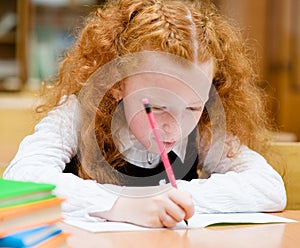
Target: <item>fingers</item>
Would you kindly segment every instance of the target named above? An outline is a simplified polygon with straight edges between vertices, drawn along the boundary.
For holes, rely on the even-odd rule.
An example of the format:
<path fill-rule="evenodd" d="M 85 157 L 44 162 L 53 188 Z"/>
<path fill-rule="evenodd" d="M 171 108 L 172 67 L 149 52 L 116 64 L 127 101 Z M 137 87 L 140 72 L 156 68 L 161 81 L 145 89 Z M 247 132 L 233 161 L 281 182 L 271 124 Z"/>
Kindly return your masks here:
<path fill-rule="evenodd" d="M 165 206 L 165 210 L 168 216 L 169 215 L 174 221 L 178 222 L 180 222 L 185 219 L 186 214 L 182 207 L 177 204 L 171 199 L 170 199 L 166 202 Z"/>
<path fill-rule="evenodd" d="M 191 194 L 188 192 L 181 191 L 177 190 L 173 190 L 169 191 L 169 198 L 179 207 L 180 207 L 184 214 L 184 217 L 182 217 L 186 220 L 193 216 L 194 212 L 194 205 Z"/>
<path fill-rule="evenodd" d="M 167 213 L 164 213 L 160 218 L 161 226 L 164 227 L 171 228 L 175 226 L 178 222 L 179 221 L 177 221 Z"/>
<path fill-rule="evenodd" d="M 164 211 L 162 211 L 162 213 L 160 217 L 160 221 L 164 227 L 174 227 L 177 223 L 182 221 L 182 220 L 190 218 L 194 213 L 194 206 L 191 195 L 187 192 L 180 191 L 176 189 L 174 189 L 167 193 L 167 197 L 164 202 L 163 207 L 164 205 Z"/>

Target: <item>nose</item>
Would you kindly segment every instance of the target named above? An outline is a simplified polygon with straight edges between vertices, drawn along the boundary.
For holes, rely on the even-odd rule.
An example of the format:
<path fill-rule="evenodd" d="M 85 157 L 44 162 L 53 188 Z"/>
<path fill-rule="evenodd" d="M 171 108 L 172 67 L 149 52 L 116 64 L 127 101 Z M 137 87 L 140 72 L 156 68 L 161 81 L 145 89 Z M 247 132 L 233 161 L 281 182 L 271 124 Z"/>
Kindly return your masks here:
<path fill-rule="evenodd" d="M 177 120 L 174 117 L 170 116 L 168 117 L 170 118 L 165 118 L 161 126 L 161 128 L 163 132 L 166 136 L 166 138 L 171 138 L 172 136 L 174 140 L 178 136 L 179 130 L 179 124 Z"/>
<path fill-rule="evenodd" d="M 162 126 L 162 130 L 167 133 L 171 133 L 173 129 L 173 128 L 171 127 L 175 125 L 170 125 L 170 123 L 164 123 Z"/>

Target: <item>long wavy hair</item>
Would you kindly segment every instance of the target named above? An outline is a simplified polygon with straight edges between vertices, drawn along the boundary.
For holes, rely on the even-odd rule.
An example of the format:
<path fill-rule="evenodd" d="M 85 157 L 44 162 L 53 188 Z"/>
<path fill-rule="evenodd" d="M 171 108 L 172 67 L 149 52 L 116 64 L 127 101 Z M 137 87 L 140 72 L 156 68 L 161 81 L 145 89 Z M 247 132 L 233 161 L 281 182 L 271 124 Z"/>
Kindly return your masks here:
<path fill-rule="evenodd" d="M 208 0 L 193 1 L 175 0 L 119 0 L 117 1 L 109 1 L 98 8 L 87 18 L 84 26 L 78 34 L 77 42 L 70 49 L 61 63 L 57 79 L 54 84 L 45 84 L 44 93 L 45 104 L 39 106 L 37 111 L 45 114 L 58 105 L 64 95 L 78 94 L 89 78 L 98 68 L 118 57 L 151 48 L 151 50 L 167 52 L 176 55 L 193 62 L 197 59 L 199 63 L 212 59 L 214 66 L 213 84 L 217 91 L 223 105 L 226 117 L 226 133 L 238 138 L 241 144 L 245 144 L 259 153 L 265 154 L 269 138 L 268 132 L 271 127 L 266 111 L 265 94 L 257 85 L 257 75 L 254 65 L 253 53 L 246 45 L 239 30 L 231 22 L 221 15 L 215 6 Z M 106 160 L 111 164 L 111 168 L 122 166 L 125 162 L 113 143 L 111 131 L 111 124 L 112 116 L 118 103 L 111 91 L 107 91 L 102 103 L 96 110 L 96 125 L 89 123 L 83 124 L 83 130 L 95 132 L 98 144 Z M 86 140 L 84 144 L 85 149 L 82 153 L 81 167 L 79 175 L 84 178 L 91 178 L 103 183 L 120 183 L 118 177 L 114 171 L 101 166 L 102 161 L 84 162 L 91 161 L 98 149 L 91 147 L 92 142 Z M 205 109 L 197 126 L 203 138 L 207 140 L 206 144 L 210 144 L 211 136 L 211 125 L 208 113 Z M 99 81 L 99 90 L 107 90 L 105 85 Z M 208 101 L 214 101 L 213 97 Z"/>

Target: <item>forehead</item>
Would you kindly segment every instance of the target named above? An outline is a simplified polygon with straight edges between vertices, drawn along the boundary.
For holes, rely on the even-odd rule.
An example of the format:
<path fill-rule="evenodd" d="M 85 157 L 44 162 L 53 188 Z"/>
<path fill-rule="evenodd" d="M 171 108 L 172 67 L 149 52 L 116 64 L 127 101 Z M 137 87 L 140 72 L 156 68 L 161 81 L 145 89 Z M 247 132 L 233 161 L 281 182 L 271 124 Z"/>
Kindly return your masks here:
<path fill-rule="evenodd" d="M 163 97 L 170 98 L 174 96 L 177 96 L 182 99 L 189 98 L 196 99 L 194 100 L 199 100 L 199 96 L 198 98 L 197 95 L 189 85 L 173 77 L 166 75 L 154 73 L 144 73 L 136 75 L 130 77 L 125 80 L 125 85 L 124 89 L 125 97 L 127 97 L 130 95 L 138 95 L 145 96 L 145 94 L 153 95 L 159 97 L 157 98 Z"/>
<path fill-rule="evenodd" d="M 199 71 L 201 71 L 201 75 L 200 77 L 189 80 L 189 77 L 183 76 L 179 74 L 175 75 L 171 75 L 170 73 L 154 72 L 145 72 L 133 75 L 129 77 L 124 80 L 124 97 L 135 94 L 141 95 L 146 94 L 153 94 L 158 97 L 166 97 L 177 96 L 182 99 L 189 102 L 194 102 L 199 101 L 204 102 L 207 100 L 212 80 L 213 63 L 204 63 L 199 65 Z M 184 70 L 181 72 L 185 72 Z"/>

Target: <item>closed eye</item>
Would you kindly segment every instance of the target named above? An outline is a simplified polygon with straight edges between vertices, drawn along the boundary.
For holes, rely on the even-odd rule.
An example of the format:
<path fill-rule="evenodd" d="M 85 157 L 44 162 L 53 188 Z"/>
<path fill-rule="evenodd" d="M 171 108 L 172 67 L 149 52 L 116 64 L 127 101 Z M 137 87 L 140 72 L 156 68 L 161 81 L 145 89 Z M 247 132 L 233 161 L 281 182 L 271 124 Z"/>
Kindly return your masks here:
<path fill-rule="evenodd" d="M 187 107 L 186 109 L 193 111 L 202 111 L 202 107 Z"/>
<path fill-rule="evenodd" d="M 152 105 L 151 104 L 151 109 L 154 111 L 158 111 L 156 112 L 160 111 L 164 111 L 168 108 L 164 106 Z"/>

